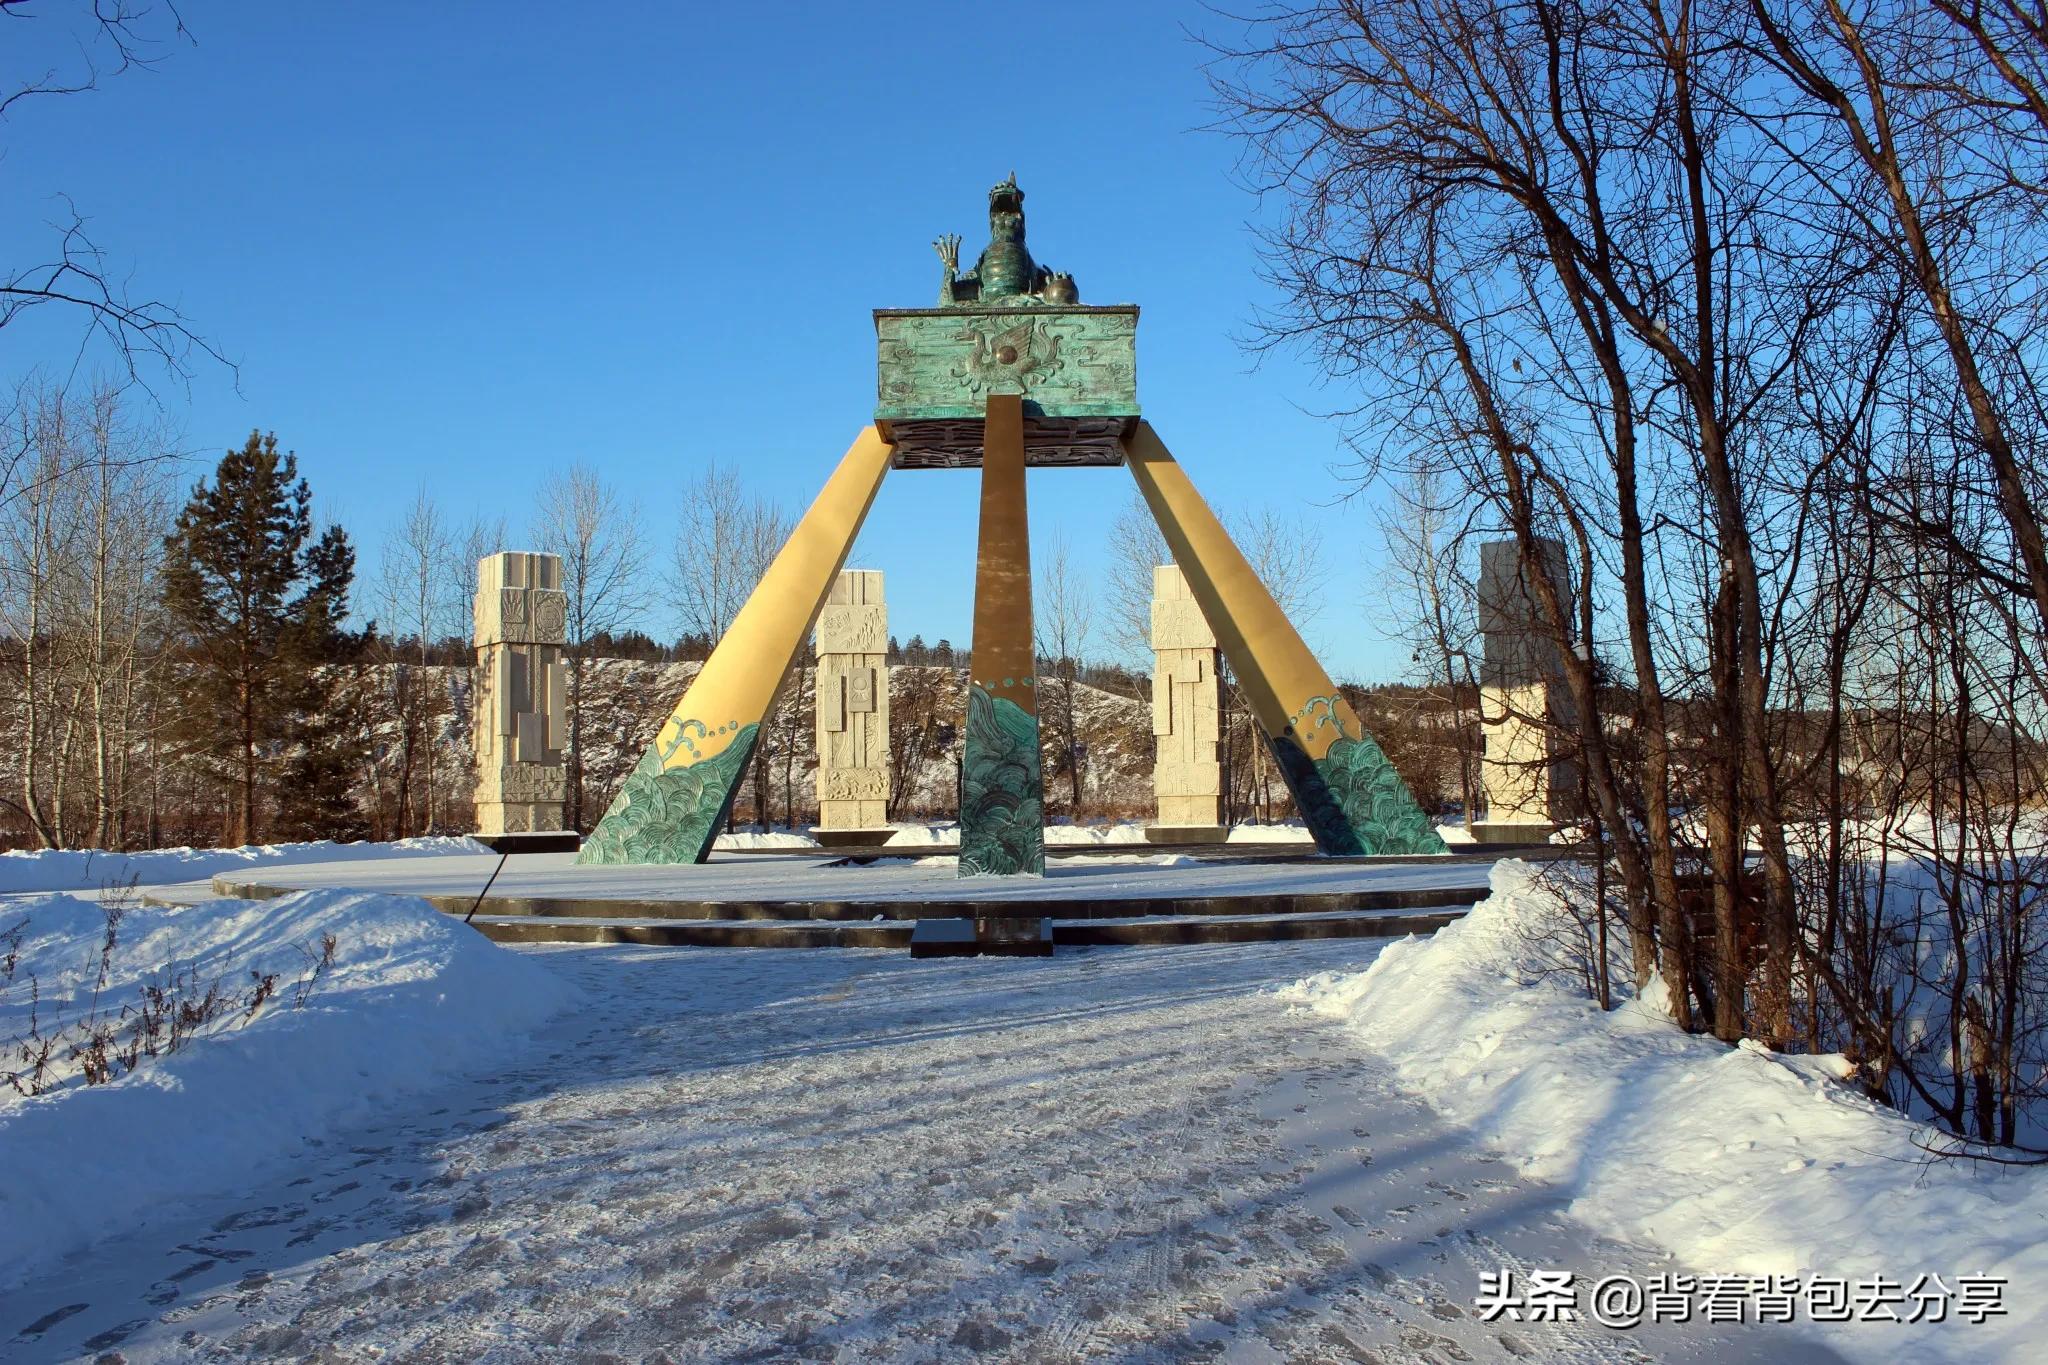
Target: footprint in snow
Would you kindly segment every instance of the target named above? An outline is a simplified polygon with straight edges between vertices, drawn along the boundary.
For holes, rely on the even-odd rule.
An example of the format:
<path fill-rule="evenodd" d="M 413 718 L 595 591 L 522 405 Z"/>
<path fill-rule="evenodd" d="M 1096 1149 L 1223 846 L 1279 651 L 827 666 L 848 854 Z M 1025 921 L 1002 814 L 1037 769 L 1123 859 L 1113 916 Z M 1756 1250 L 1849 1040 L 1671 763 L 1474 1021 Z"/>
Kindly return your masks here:
<path fill-rule="evenodd" d="M 46 1314 L 20 1330 L 16 1337 L 17 1342 L 34 1340 L 65 1320 L 88 1308 L 90 1304 L 81 1302 L 62 1306 Z"/>

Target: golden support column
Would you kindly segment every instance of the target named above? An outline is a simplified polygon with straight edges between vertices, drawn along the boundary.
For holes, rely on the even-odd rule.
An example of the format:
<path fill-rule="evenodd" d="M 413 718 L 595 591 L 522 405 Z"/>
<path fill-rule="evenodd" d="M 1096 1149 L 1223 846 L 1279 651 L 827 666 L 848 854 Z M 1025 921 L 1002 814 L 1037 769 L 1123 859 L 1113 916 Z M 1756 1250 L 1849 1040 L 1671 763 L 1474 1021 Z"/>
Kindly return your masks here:
<path fill-rule="evenodd" d="M 836 579 L 890 463 L 892 447 L 870 426 L 857 438 L 789 538 L 581 850 L 579 863 L 684 863 L 704 861 L 728 810 L 766 713 Z"/>
<path fill-rule="evenodd" d="M 1447 851 L 1430 820 L 1283 613 L 1149 424 L 1141 420 L 1125 441 L 1126 462 L 1235 673 L 1306 824 L 1322 852 L 1342 855 L 1438 853 Z"/>
<path fill-rule="evenodd" d="M 959 875 L 1043 875 L 1043 793 L 1035 678 L 1022 403 L 1020 395 L 987 396 L 981 483 L 979 543 L 961 793 Z"/>

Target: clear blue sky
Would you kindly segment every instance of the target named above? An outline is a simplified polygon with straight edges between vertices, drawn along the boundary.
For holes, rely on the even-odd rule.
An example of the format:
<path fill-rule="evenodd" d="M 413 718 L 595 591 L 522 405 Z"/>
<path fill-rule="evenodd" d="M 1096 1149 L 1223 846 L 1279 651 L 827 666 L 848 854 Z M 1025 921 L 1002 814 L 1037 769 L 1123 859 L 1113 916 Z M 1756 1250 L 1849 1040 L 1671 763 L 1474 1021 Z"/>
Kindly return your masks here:
<path fill-rule="evenodd" d="M 422 485 L 452 516 L 503 515 L 521 540 L 535 488 L 551 467 L 580 456 L 639 502 L 650 537 L 665 553 L 676 503 L 706 460 L 738 462 L 754 488 L 801 508 L 873 408 L 873 307 L 927 305 L 937 285 L 932 237 L 958 231 L 970 256 L 985 230 L 985 188 L 1014 168 L 1026 190 L 1033 254 L 1076 275 L 1085 301 L 1140 303 L 1140 391 L 1147 413 L 1213 504 L 1263 504 L 1312 519 L 1327 543 L 1330 602 L 1309 632 L 1334 674 L 1371 681 L 1399 676 L 1406 656 L 1376 625 L 1378 536 L 1367 508 L 1329 506 L 1343 491 L 1340 431 L 1310 411 L 1344 406 L 1295 356 L 1255 361 L 1237 342 L 1260 301 L 1249 197 L 1230 177 L 1237 146 L 1210 132 L 1202 52 L 1184 29 L 1219 22 L 1193 3 L 1036 3 L 996 13 L 978 5 L 394 3 L 322 5 L 180 0 L 197 43 L 87 95 L 22 104 L 0 131 L 9 194 L 0 226 L 9 262 L 42 245 L 55 194 L 69 194 L 138 294 L 171 298 L 240 365 L 240 380 L 202 364 L 188 389 L 158 385 L 168 420 L 207 459 L 260 426 L 297 451 L 324 513 L 350 527 L 368 577 L 387 526 Z M 968 640 L 976 489 L 971 473 L 904 472 L 887 481 L 855 557 L 887 573 L 894 633 Z M 1058 529 L 1088 558 L 1130 487 L 1121 469 L 1033 474 L 1034 539 Z M 69 362 L 76 331 L 51 319 L 0 333 L 6 375 Z M 666 638 L 676 624 L 658 609 L 645 625 Z"/>

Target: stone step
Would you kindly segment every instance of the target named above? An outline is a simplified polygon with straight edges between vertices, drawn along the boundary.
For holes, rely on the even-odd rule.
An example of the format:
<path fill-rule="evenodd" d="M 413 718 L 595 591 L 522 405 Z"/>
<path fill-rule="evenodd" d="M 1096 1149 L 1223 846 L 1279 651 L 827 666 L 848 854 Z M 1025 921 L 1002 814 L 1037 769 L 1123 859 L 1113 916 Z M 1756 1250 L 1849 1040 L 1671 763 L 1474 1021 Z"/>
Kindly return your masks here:
<path fill-rule="evenodd" d="M 908 949 L 915 929 L 915 918 L 859 922 L 739 919 L 711 920 L 479 915 L 471 924 L 487 937 L 502 943 L 625 943 L 667 946 L 786 948 L 854 947 Z M 1065 918 L 1066 906 L 1051 925 L 1054 946 L 1157 946 L 1237 943 L 1351 937 L 1396 937 L 1414 933 L 1431 933 L 1467 913 L 1475 897 L 1454 905 L 1442 905 L 1420 913 L 1392 913 L 1374 910 L 1246 915 L 1241 904 L 1233 915 L 1129 917 L 1127 901 L 1124 917 L 1077 921 Z"/>
<path fill-rule="evenodd" d="M 1147 917 L 1197 917 L 1414 910 L 1469 906 L 1488 894 L 1484 886 L 1202 896 L 978 899 L 970 897 L 891 900 L 689 900 L 486 895 L 480 904 L 470 895 L 425 895 L 435 909 L 467 915 L 475 904 L 477 919 L 522 917 L 640 921 L 684 920 L 857 923 L 962 918 L 1055 918 L 1065 920 Z M 257 898 L 285 893 L 255 884 L 217 884 L 220 894 Z"/>

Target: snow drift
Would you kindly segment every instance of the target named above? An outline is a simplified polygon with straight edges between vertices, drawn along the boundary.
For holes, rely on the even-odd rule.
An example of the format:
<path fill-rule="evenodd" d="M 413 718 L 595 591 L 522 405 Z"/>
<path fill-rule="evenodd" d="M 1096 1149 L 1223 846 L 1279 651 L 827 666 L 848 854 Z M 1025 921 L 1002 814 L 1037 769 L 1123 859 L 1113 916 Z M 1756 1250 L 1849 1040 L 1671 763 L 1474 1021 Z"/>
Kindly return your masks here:
<path fill-rule="evenodd" d="M 1430 939 L 1392 943 L 1365 972 L 1312 976 L 1282 994 L 1316 1013 L 1345 1020 L 1435 1106 L 1497 1146 L 1521 1171 L 1564 1188 L 1576 1217 L 1607 1234 L 1666 1248 L 1702 1272 L 1914 1278 L 1922 1272 L 2003 1277 L 2007 1315 L 1985 1325 L 1846 1323 L 1833 1326 L 1829 1343 L 1850 1359 L 1986 1361 L 2030 1358 L 2048 1324 L 2048 1170 L 1934 1161 L 1916 1144 L 1929 1130 L 1840 1082 L 1840 1058 L 1782 1056 L 1748 1042 L 1735 1049 L 1681 1031 L 1644 1001 L 1607 1013 L 1564 982 L 1529 970 L 1528 942 L 1555 916 L 1555 894 L 1526 862 L 1496 865 L 1489 899 Z"/>
<path fill-rule="evenodd" d="M 121 920 L 101 1007 L 135 1001 L 143 985 L 182 970 L 246 991 L 252 971 L 279 974 L 281 991 L 251 1017 L 229 1016 L 176 1051 L 101 1086 L 71 1081 L 31 1098 L 0 1090 L 0 1276 L 12 1277 L 153 1218 L 184 1200 L 233 1192 L 260 1168 L 281 1165 L 336 1129 L 378 1116 L 400 1095 L 496 1062 L 517 1045 L 517 1035 L 571 1002 L 574 991 L 537 963 L 500 948 L 416 898 L 323 889 L 263 902 L 213 901 L 186 909 L 130 909 Z M 54 894 L 0 906 L 0 930 L 23 926 L 13 984 L 0 995 L 0 1038 L 20 1038 L 28 1027 L 30 975 L 37 985 L 41 1029 L 79 1017 L 90 1007 L 107 920 L 100 904 Z M 337 942 L 333 960 L 295 1008 L 292 986 L 310 970 L 307 950 L 331 933 Z"/>
<path fill-rule="evenodd" d="M 434 836 L 380 843 L 320 841 L 217 849 L 174 848 L 125 853 L 90 850 L 42 850 L 0 852 L 0 894 L 69 890 L 96 890 L 133 885 L 161 885 L 207 879 L 216 874 L 303 863 L 487 853 L 487 849 L 469 837 Z"/>

